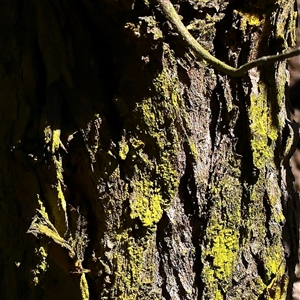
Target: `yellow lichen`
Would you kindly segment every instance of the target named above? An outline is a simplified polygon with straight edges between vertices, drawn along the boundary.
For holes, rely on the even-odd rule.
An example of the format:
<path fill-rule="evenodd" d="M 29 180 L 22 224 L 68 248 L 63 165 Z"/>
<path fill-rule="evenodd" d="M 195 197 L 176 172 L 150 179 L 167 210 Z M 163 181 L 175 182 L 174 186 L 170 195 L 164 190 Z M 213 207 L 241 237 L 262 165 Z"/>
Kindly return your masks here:
<path fill-rule="evenodd" d="M 253 94 L 251 98 L 251 105 L 249 110 L 250 126 L 251 132 L 253 137 L 251 141 L 251 145 L 253 153 L 253 161 L 256 167 L 261 168 L 273 157 L 274 150 L 276 146 L 276 141 L 278 137 L 278 130 L 273 124 L 271 117 L 271 112 L 264 98 L 267 92 L 266 90 L 267 86 L 260 84 L 259 88 L 259 92 Z"/>
<path fill-rule="evenodd" d="M 88 285 L 85 274 L 83 272 L 80 277 L 80 288 L 82 300 L 88 300 L 89 298 L 89 290 Z"/>
<path fill-rule="evenodd" d="M 280 239 L 277 243 L 273 243 L 270 247 L 266 248 L 265 261 L 266 274 L 268 279 L 272 278 L 274 275 L 278 278 L 281 278 L 285 273 L 285 263 L 283 250 L 280 243 Z"/>
<path fill-rule="evenodd" d="M 48 256 L 47 252 L 43 246 L 40 246 L 38 249 L 38 255 L 40 259 L 39 266 L 38 264 L 38 269 L 42 271 L 44 273 L 47 269 L 48 268 L 47 257 Z"/>
<path fill-rule="evenodd" d="M 134 190 L 130 203 L 131 211 L 131 217 L 134 218 L 139 217 L 142 222 L 145 226 L 150 226 L 154 223 L 157 223 L 161 217 L 163 212 L 162 209 L 161 204 L 163 201 L 162 197 L 160 194 L 160 188 L 154 186 L 153 182 L 145 180 L 143 181 L 139 180 L 132 183 Z"/>
<path fill-rule="evenodd" d="M 228 281 L 229 282 L 231 281 L 232 275 L 234 268 L 239 248 L 238 241 L 239 236 L 238 232 L 232 229 L 222 228 L 220 225 L 215 227 L 211 227 L 210 230 L 215 230 L 215 237 L 212 241 L 213 244 L 211 249 L 206 251 L 205 254 L 211 256 L 213 259 L 213 263 L 212 263 L 215 274 L 214 277 L 220 279 L 224 282 Z"/>
<path fill-rule="evenodd" d="M 243 32 L 245 32 L 248 26 L 255 27 L 259 27 L 263 24 L 265 20 L 265 16 L 263 16 L 253 13 L 246 13 L 241 11 L 235 10 L 233 12 L 241 17 L 241 21 L 240 28 Z"/>
<path fill-rule="evenodd" d="M 190 151 L 192 155 L 196 162 L 198 159 L 198 153 L 197 148 L 193 140 L 189 139 L 188 142 L 190 150 Z"/>
<path fill-rule="evenodd" d="M 122 298 L 127 300 L 136 299 L 137 293 L 141 283 L 140 273 L 141 273 L 143 261 L 143 255 L 145 248 L 140 245 L 137 245 L 133 238 L 129 237 L 127 232 L 123 232 L 117 236 L 117 246 L 122 250 L 125 246 L 126 255 L 122 254 L 123 250 L 114 252 L 114 257 L 113 261 L 115 261 L 115 276 L 116 292 L 122 294 Z"/>
<path fill-rule="evenodd" d="M 119 157 L 123 160 L 125 160 L 127 155 L 129 151 L 129 147 L 127 142 L 126 141 L 124 137 L 122 137 L 122 139 L 119 143 Z"/>

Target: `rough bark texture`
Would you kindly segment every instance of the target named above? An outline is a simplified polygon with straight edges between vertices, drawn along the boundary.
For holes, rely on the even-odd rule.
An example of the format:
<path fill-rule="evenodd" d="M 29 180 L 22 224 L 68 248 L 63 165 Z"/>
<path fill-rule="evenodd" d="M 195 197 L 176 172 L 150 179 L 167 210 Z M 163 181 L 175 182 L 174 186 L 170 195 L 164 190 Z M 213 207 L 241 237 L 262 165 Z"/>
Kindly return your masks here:
<path fill-rule="evenodd" d="M 197 62 L 193 54 L 181 44 L 168 25 L 155 2 L 66 0 L 59 1 L 4 1 L 0 4 L 1 26 L 0 103 L 1 107 L 0 158 L 1 179 L 0 202 L 0 294 L 3 299 L 276 299 L 290 298 L 298 249 L 297 210 L 288 161 L 292 130 L 286 118 L 286 96 L 287 82 L 286 61 L 252 70 L 242 78 L 234 79 L 217 72 L 203 61 Z M 263 55 L 274 54 L 292 45 L 295 39 L 296 18 L 293 1 L 277 0 L 246 1 L 202 0 L 175 3 L 187 27 L 206 49 L 231 65 L 236 66 Z"/>

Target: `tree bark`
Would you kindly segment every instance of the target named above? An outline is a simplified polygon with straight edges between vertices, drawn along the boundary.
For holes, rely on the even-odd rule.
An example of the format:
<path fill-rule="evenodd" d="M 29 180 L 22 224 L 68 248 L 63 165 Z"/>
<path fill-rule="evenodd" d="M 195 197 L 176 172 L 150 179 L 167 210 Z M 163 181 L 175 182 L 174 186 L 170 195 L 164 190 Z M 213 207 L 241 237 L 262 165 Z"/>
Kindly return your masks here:
<path fill-rule="evenodd" d="M 232 78 L 217 71 L 204 61 L 199 61 L 174 32 L 155 1 L 60 1 L 7 1 L 0 3 L 1 26 L 0 103 L 2 113 L 0 137 L 1 158 L 0 221 L 0 294 L 6 299 L 291 299 L 295 267 L 298 261 L 298 196 L 294 191 L 289 159 L 295 142 L 293 124 L 287 120 L 286 106 L 288 90 L 287 62 L 280 62 L 251 70 L 241 78 Z M 186 26 L 204 48 L 221 60 L 235 67 L 264 55 L 276 54 L 295 44 L 296 16 L 293 2 L 281 0 L 247 1 L 207 1 L 174 3 Z"/>

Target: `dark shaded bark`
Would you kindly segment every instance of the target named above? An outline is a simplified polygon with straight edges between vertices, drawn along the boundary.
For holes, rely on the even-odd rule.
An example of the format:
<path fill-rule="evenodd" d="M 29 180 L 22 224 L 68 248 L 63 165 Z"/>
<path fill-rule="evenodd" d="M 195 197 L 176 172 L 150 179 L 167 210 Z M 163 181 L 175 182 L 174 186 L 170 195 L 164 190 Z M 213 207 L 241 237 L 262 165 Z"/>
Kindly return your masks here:
<path fill-rule="evenodd" d="M 121 1 L 85 1 L 0 2 L 1 26 L 0 103 L 2 113 L 0 139 L 1 156 L 0 235 L 0 294 L 6 299 L 281 299 L 291 297 L 298 247 L 297 196 L 294 192 L 288 158 L 293 137 L 293 128 L 287 120 L 286 107 L 287 82 L 286 61 L 251 70 L 241 78 L 231 78 L 218 72 L 202 61 L 198 62 L 170 28 L 156 3 Z M 263 55 L 277 54 L 293 43 L 295 31 L 294 4 L 286 1 L 215 1 L 183 2 L 177 7 L 185 25 L 208 51 L 229 64 L 236 66 Z"/>

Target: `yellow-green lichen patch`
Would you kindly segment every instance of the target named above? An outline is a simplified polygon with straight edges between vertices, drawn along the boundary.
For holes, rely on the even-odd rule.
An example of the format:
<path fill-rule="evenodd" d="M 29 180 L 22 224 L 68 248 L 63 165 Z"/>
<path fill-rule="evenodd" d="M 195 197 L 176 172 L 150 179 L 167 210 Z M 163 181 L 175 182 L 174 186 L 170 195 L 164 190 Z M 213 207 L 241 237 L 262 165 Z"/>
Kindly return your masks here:
<path fill-rule="evenodd" d="M 262 23 L 263 25 L 264 20 L 261 16 L 254 14 L 239 12 L 237 13 L 240 14 L 242 18 L 241 21 L 241 25 L 240 25 L 242 30 L 244 31 L 246 30 L 248 25 L 252 27 L 260 27 Z"/>
<path fill-rule="evenodd" d="M 240 235 L 239 228 L 243 221 L 241 218 L 241 210 L 240 208 L 242 191 L 239 182 L 240 172 L 239 168 L 231 168 L 233 171 L 229 174 L 224 174 L 223 177 L 217 179 L 211 187 L 211 201 L 212 205 L 211 209 L 210 220 L 206 230 L 207 243 L 203 246 L 202 259 L 204 267 L 201 275 L 210 294 L 206 296 L 213 299 L 223 299 L 222 294 L 226 292 L 232 285 L 232 279 L 240 249 L 239 242 Z M 221 166 L 218 172 L 222 173 L 230 167 L 225 165 L 223 170 Z M 229 152 L 228 160 L 231 156 Z"/>
<path fill-rule="evenodd" d="M 248 225 L 250 230 L 252 230 L 252 235 L 255 239 L 259 238 L 259 247 L 263 247 L 265 235 L 267 230 L 265 226 L 266 218 L 264 204 L 265 187 L 264 182 L 265 184 L 264 174 L 260 174 L 255 186 L 253 188 L 249 188 L 250 194 L 250 202 L 248 208 Z"/>
<path fill-rule="evenodd" d="M 143 263 L 142 267 L 140 271 L 140 280 L 142 284 L 152 284 L 155 282 L 156 272 L 156 260 L 155 253 L 157 252 L 156 243 L 156 235 L 154 234 L 149 238 L 148 238 L 144 246 L 145 248 L 143 254 Z M 156 230 L 156 227 L 152 228 Z"/>
<path fill-rule="evenodd" d="M 85 274 L 84 273 L 80 275 L 80 288 L 82 300 L 88 300 L 89 298 L 89 290 L 88 285 Z"/>
<path fill-rule="evenodd" d="M 124 128 L 119 143 L 118 155 L 122 160 L 122 166 L 115 170 L 122 170 L 114 178 L 110 175 L 111 181 L 120 181 L 120 175 L 126 174 L 124 189 L 120 194 L 116 193 L 112 196 L 114 202 L 121 199 L 123 204 L 125 200 L 129 202 L 129 209 L 118 218 L 115 211 L 107 212 L 107 217 L 113 224 L 108 226 L 118 226 L 118 239 L 114 242 L 115 246 L 105 264 L 113 260 L 113 265 L 106 267 L 107 273 L 111 280 L 113 287 L 103 295 L 109 299 L 161 299 L 161 291 L 155 283 L 157 268 L 155 256 L 156 246 L 155 228 L 157 224 L 175 196 L 179 187 L 178 155 L 181 148 L 180 142 L 186 130 L 183 124 L 188 123 L 184 119 L 184 104 L 179 94 L 179 88 L 177 72 L 177 63 L 173 56 L 170 60 L 171 51 L 164 45 L 163 69 L 158 71 L 149 84 L 156 93 L 155 97 L 145 97 L 136 102 L 132 103 L 132 112 L 128 118 L 124 120 Z M 143 237 L 135 240 L 136 232 L 141 233 Z M 114 210 L 116 206 L 115 202 L 112 206 Z M 123 226 L 125 221 L 128 228 Z"/>
<path fill-rule="evenodd" d="M 239 233 L 231 229 L 222 228 L 220 226 L 215 228 L 216 232 L 217 233 L 210 251 L 205 254 L 209 255 L 213 257 L 213 261 L 212 265 L 215 272 L 215 277 L 223 282 L 226 281 L 230 282 L 232 277 L 232 273 L 234 269 L 236 259 L 239 247 L 238 243 Z"/>
<path fill-rule="evenodd" d="M 129 147 L 127 142 L 126 141 L 124 137 L 122 137 L 122 139 L 119 143 L 119 157 L 123 160 L 125 160 L 127 155 L 129 151 Z"/>
<path fill-rule="evenodd" d="M 188 143 L 191 155 L 192 155 L 195 161 L 198 161 L 198 158 L 199 156 L 197 148 L 193 140 L 189 138 L 188 141 Z"/>
<path fill-rule="evenodd" d="M 131 145 L 135 151 L 136 151 L 144 147 L 145 146 L 144 142 L 133 137 L 132 136 L 129 140 Z"/>
<path fill-rule="evenodd" d="M 153 169 L 154 175 L 152 176 L 142 174 L 136 166 L 136 177 L 132 180 L 130 184 L 133 191 L 130 198 L 131 218 L 139 218 L 146 227 L 151 226 L 159 221 L 162 215 L 163 210 L 175 195 L 179 182 L 177 173 L 167 157 L 162 159 L 162 162 Z M 144 158 L 142 162 L 148 162 Z M 153 167 L 152 163 L 147 165 Z M 139 178 L 137 177 L 139 173 Z"/>
<path fill-rule="evenodd" d="M 143 238 L 138 242 L 131 237 L 130 237 L 125 233 L 118 235 L 118 245 L 121 251 L 115 252 L 114 260 L 117 264 L 113 267 L 116 269 L 115 291 L 116 293 L 113 299 L 124 299 L 128 300 L 139 299 L 145 299 L 150 295 L 146 292 L 149 288 L 149 284 L 151 285 L 155 276 L 155 261 L 154 257 L 155 249 L 155 235 L 153 235 L 147 239 Z M 154 295 L 159 295 L 161 291 L 152 291 L 152 296 L 146 299 L 161 299 Z"/>
<path fill-rule="evenodd" d="M 265 257 L 266 276 L 268 285 L 265 291 L 266 299 L 276 299 L 281 300 L 286 299 L 286 294 L 288 282 L 285 272 L 286 267 L 285 262 L 283 250 L 280 241 L 275 242 L 270 247 L 266 248 Z"/>
<path fill-rule="evenodd" d="M 282 229 L 281 227 L 284 221 L 280 200 L 280 193 L 278 185 L 275 179 L 272 182 L 272 178 L 265 178 L 265 174 L 263 172 L 259 177 L 254 188 L 251 190 L 250 197 L 251 201 L 249 207 L 248 228 L 250 229 L 252 238 L 250 243 L 251 251 L 260 257 L 264 270 L 264 276 L 260 278 L 266 287 L 261 293 L 266 295 L 266 289 L 275 276 L 276 281 L 280 281 L 285 275 L 285 271 L 284 254 L 282 246 L 281 235 Z M 265 208 L 266 205 L 270 207 L 269 211 Z M 272 237 L 271 239 L 267 238 L 269 233 Z M 273 295 L 271 299 L 282 299 L 280 298 L 274 298 Z M 281 291 L 279 295 L 283 295 Z"/>
<path fill-rule="evenodd" d="M 268 281 L 270 281 L 274 275 L 275 276 L 280 279 L 285 273 L 285 264 L 284 253 L 279 239 L 276 239 L 270 246 L 265 249 L 265 260 L 266 276 Z"/>
<path fill-rule="evenodd" d="M 125 299 L 127 300 L 136 299 L 136 296 L 141 285 L 140 274 L 141 270 L 142 270 L 144 247 L 136 243 L 134 239 L 129 236 L 127 232 L 123 232 L 117 236 L 117 245 L 118 251 L 113 252 L 114 257 L 113 261 L 115 262 L 114 270 L 115 282 L 115 292 L 112 296 L 116 299 Z M 118 298 L 117 295 L 123 295 Z"/>
<path fill-rule="evenodd" d="M 34 270 L 32 270 L 33 277 L 32 280 L 34 285 L 36 285 L 40 283 L 40 277 L 47 271 L 48 267 L 47 259 L 48 255 L 46 249 L 42 246 L 41 246 L 35 249 L 35 255 L 38 257 L 39 261 Z M 46 248 L 47 246 L 47 244 L 43 242 L 42 242 L 45 246 Z"/>
<path fill-rule="evenodd" d="M 142 21 L 140 21 L 140 24 L 143 24 L 144 27 L 146 25 L 142 23 L 146 23 L 147 33 L 150 34 L 148 33 L 152 34 L 153 40 L 158 40 L 163 38 L 163 36 L 162 32 L 158 26 L 157 28 L 157 21 L 151 16 L 146 16 L 138 18 Z"/>
<path fill-rule="evenodd" d="M 147 98 L 149 99 L 144 99 L 141 104 L 137 106 L 137 109 L 141 108 L 143 114 L 143 118 L 145 123 L 145 125 L 147 125 L 149 129 L 155 132 L 159 125 L 163 124 L 162 113 L 155 108 L 154 103 L 153 103 L 151 98 Z"/>
<path fill-rule="evenodd" d="M 221 291 L 218 288 L 218 282 L 216 278 L 215 277 L 215 273 L 212 267 L 209 263 L 204 263 L 204 266 L 202 272 L 202 277 L 204 280 L 206 284 L 206 287 L 204 291 L 203 290 L 205 299 L 222 300 L 223 298 Z"/>
<path fill-rule="evenodd" d="M 56 226 L 60 233 L 65 233 L 68 227 L 68 222 L 66 208 L 67 205 L 63 191 L 64 184 L 63 181 L 62 157 L 60 155 L 58 158 L 54 155 L 52 156 L 54 169 L 55 173 L 56 183 L 51 186 L 51 191 L 48 195 L 48 202 L 51 206 L 54 217 L 56 222 Z"/>
<path fill-rule="evenodd" d="M 51 152 L 54 153 L 58 150 L 61 144 L 60 136 L 61 132 L 60 129 L 54 129 L 52 133 L 52 139 Z"/>
<path fill-rule="evenodd" d="M 271 112 L 267 104 L 266 96 L 267 92 L 266 88 L 263 84 L 259 84 L 259 88 L 251 97 L 251 105 L 249 111 L 250 127 L 252 136 L 251 145 L 253 153 L 253 161 L 256 167 L 260 169 L 265 166 L 266 163 L 272 159 L 278 136 L 278 129 L 273 123 L 271 119 Z"/>
<path fill-rule="evenodd" d="M 296 22 L 293 22 L 293 15 L 294 7 L 294 3 L 289 1 L 289 5 L 285 0 L 279 0 L 278 2 L 278 6 L 282 7 L 283 9 L 280 13 L 280 14 L 276 13 L 276 27 L 274 31 L 276 39 L 277 39 L 283 42 L 286 48 L 290 47 L 289 43 L 291 40 L 292 44 L 295 40 L 296 42 L 296 36 L 293 40 L 293 38 L 289 38 L 289 34 L 290 36 L 292 30 L 292 36 L 296 33 L 294 33 L 297 27 L 296 26 Z M 287 19 L 289 19 L 292 18 L 291 22 L 287 22 Z M 293 28 L 288 27 L 292 24 Z M 282 83 L 281 86 L 285 86 Z M 296 20 L 296 15 L 295 18 Z"/>
<path fill-rule="evenodd" d="M 139 218 L 145 226 L 150 227 L 159 221 L 164 210 L 175 195 L 179 182 L 176 162 L 179 149 L 180 149 L 178 128 L 183 127 L 182 115 L 181 111 L 184 111 L 182 99 L 178 95 L 178 77 L 176 76 L 176 61 L 171 55 L 171 51 L 164 45 L 164 55 L 169 57 L 172 65 L 166 65 L 162 70 L 153 80 L 153 85 L 157 92 L 159 98 L 146 98 L 136 105 L 134 113 L 138 116 L 138 120 L 143 121 L 139 125 L 140 131 L 137 137 L 129 137 L 129 151 L 127 155 L 128 161 L 134 162 L 133 170 L 134 174 L 130 184 L 132 191 L 130 198 L 131 218 Z M 165 58 L 162 63 L 166 63 Z M 185 132 L 184 127 L 181 132 Z"/>
<path fill-rule="evenodd" d="M 47 255 L 48 257 L 47 252 L 44 247 L 40 246 L 42 247 L 39 247 L 38 252 L 38 256 L 41 258 L 39 266 L 38 266 L 41 271 L 45 272 L 47 270 L 48 266 L 47 262 L 46 261 Z"/>
<path fill-rule="evenodd" d="M 278 65 L 278 73 L 276 77 L 276 88 L 275 99 L 272 99 L 274 102 L 276 98 L 276 105 L 278 105 L 278 107 L 285 108 L 286 102 L 285 94 L 286 92 L 286 85 L 282 84 L 282 83 L 287 81 L 286 64 L 286 62 L 279 62 Z M 286 109 L 281 109 L 281 111 L 279 111 L 277 115 L 278 121 L 278 131 L 282 128 L 284 128 L 287 117 L 286 113 Z"/>
<path fill-rule="evenodd" d="M 142 16 L 144 17 L 139 17 L 139 19 L 138 23 L 128 22 L 124 25 L 124 29 L 125 28 L 127 32 L 131 32 L 135 37 L 136 38 L 144 38 L 145 36 L 145 29 L 147 32 L 147 36 L 148 38 L 151 34 L 153 40 L 156 41 L 162 39 L 163 37 L 162 33 L 160 29 L 157 25 L 157 23 L 155 19 L 151 16 Z M 146 4 L 147 6 L 147 1 Z"/>
<path fill-rule="evenodd" d="M 108 261 L 113 261 L 114 265 L 109 267 L 108 272 L 113 280 L 113 289 L 105 294 L 111 299 L 145 299 L 145 295 L 151 299 L 160 299 L 160 291 L 154 282 L 156 269 L 155 250 L 155 229 L 164 212 L 168 207 L 178 191 L 179 181 L 179 169 L 178 158 L 182 148 L 181 143 L 183 139 L 188 140 L 187 130 L 188 124 L 183 100 L 180 95 L 176 60 L 166 44 L 163 43 L 162 66 L 147 85 L 151 88 L 151 94 L 156 93 L 151 97 L 147 93 L 142 98 L 130 103 L 132 110 L 130 116 L 124 118 L 124 129 L 120 138 L 118 155 L 122 161 L 118 175 L 114 177 L 110 176 L 111 181 L 120 181 L 124 173 L 124 191 L 111 195 L 114 201 L 122 200 L 122 204 L 129 202 L 129 209 L 122 211 L 122 215 L 118 219 L 116 211 L 107 212 L 107 217 L 113 224 L 108 225 L 118 227 L 118 236 L 115 249 L 111 253 L 113 259 L 109 258 Z M 136 232 L 141 234 L 142 238 L 135 240 Z M 116 204 L 114 203 L 112 211 L 116 208 Z M 196 155 L 195 146 L 192 152 Z M 123 221 L 128 227 L 124 226 Z"/>
<path fill-rule="evenodd" d="M 150 226 L 159 221 L 161 217 L 163 212 L 162 207 L 163 200 L 160 192 L 160 188 L 154 186 L 155 183 L 148 180 L 143 181 L 139 180 L 133 180 L 131 184 L 133 188 L 133 192 L 130 200 L 131 214 L 131 218 L 139 217 L 139 218 L 145 226 Z"/>
<path fill-rule="evenodd" d="M 175 195 L 177 191 L 179 184 L 178 172 L 177 171 L 172 164 L 169 157 L 165 155 L 162 157 L 162 161 L 161 163 L 157 165 L 156 169 L 157 179 L 163 183 L 162 186 L 162 193 L 167 201 L 162 204 L 168 204 L 170 201 Z"/>
<path fill-rule="evenodd" d="M 288 285 L 288 277 L 285 275 L 284 274 L 281 278 L 275 277 L 273 278 L 271 282 L 267 287 L 265 293 L 264 291 L 265 299 L 270 300 L 286 300 L 287 291 Z"/>
<path fill-rule="evenodd" d="M 167 206 L 175 195 L 179 182 L 177 171 L 172 164 L 172 156 L 166 151 L 162 154 L 160 163 L 156 164 L 150 160 L 148 156 L 143 151 L 144 143 L 134 143 L 139 146 L 135 148 L 140 150 L 134 153 L 132 157 L 136 163 L 135 168 L 135 175 L 130 184 L 133 191 L 130 197 L 131 218 L 133 219 L 138 217 L 142 222 L 144 226 L 151 226 L 159 221 L 162 215 L 163 211 Z M 151 175 L 147 175 L 144 173 L 147 169 Z M 136 142 L 139 140 L 133 140 Z"/>
<path fill-rule="evenodd" d="M 279 176 L 274 163 L 274 154 L 276 146 L 281 135 L 280 133 L 285 123 L 285 111 L 276 111 L 277 107 L 285 107 L 283 103 L 284 95 L 284 88 L 280 88 L 286 77 L 285 72 L 285 67 L 281 64 L 278 65 L 279 78 L 278 87 L 276 93 L 269 88 L 256 77 L 251 74 L 251 78 L 253 86 L 250 98 L 252 103 L 249 110 L 249 114 L 251 137 L 251 145 L 253 156 L 253 163 L 259 170 L 259 175 L 255 184 L 250 190 L 250 202 L 248 208 L 249 219 L 248 226 L 251 231 L 251 235 L 252 239 L 250 245 L 251 251 L 260 257 L 265 272 L 261 279 L 266 286 L 263 292 L 267 299 L 282 299 L 285 286 L 280 284 L 285 275 L 284 253 L 282 247 L 282 229 L 285 219 L 282 211 L 281 196 L 281 191 L 278 184 L 279 180 Z M 270 287 L 272 281 L 280 287 Z M 268 294 L 272 289 L 272 297 Z"/>

